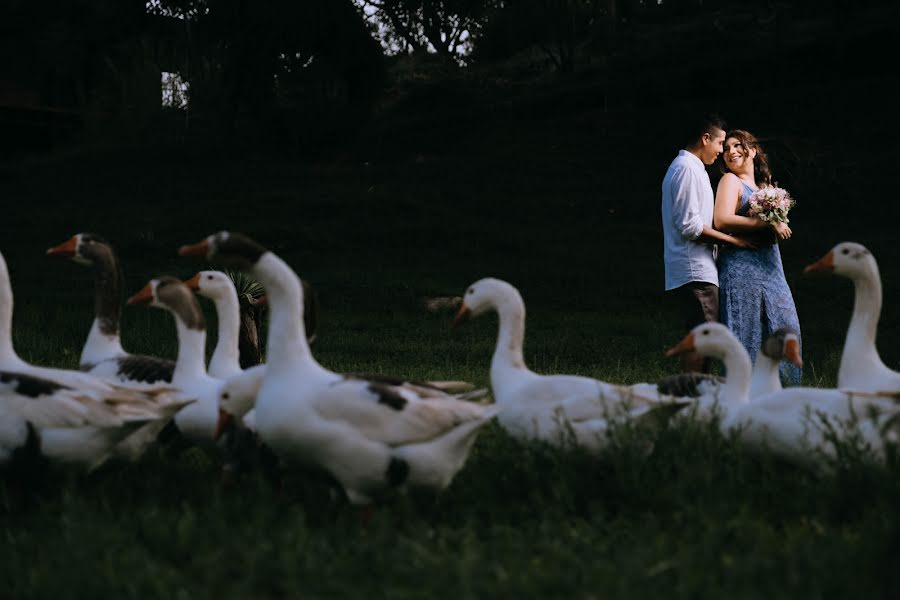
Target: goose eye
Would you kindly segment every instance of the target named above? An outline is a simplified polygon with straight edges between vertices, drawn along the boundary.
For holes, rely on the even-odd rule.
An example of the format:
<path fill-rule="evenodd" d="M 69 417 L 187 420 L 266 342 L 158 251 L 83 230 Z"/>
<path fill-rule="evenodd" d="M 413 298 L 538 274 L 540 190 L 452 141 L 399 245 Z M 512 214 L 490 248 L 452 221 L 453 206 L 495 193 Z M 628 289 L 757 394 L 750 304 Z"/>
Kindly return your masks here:
<path fill-rule="evenodd" d="M 474 293 L 474 289 L 470 288 L 467 292 L 467 295 L 472 295 Z"/>
<path fill-rule="evenodd" d="M 226 392 L 222 394 L 222 399 L 226 400 L 230 398 L 230 397 L 229 393 Z"/>
<path fill-rule="evenodd" d="M 845 248 L 841 250 L 843 255 L 848 255 L 849 253 L 849 249 Z"/>
<path fill-rule="evenodd" d="M 708 330 L 703 330 L 702 333 L 704 335 L 709 335 L 710 331 Z"/>
<path fill-rule="evenodd" d="M 212 280 L 215 278 L 211 275 L 208 275 L 207 278 L 208 280 Z"/>

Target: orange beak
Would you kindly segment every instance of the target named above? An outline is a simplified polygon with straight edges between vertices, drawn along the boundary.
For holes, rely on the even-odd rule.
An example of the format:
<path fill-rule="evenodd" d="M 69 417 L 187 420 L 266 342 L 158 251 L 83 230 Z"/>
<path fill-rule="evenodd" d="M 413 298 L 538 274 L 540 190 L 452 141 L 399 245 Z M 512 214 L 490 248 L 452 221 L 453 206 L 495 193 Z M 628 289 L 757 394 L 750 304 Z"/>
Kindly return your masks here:
<path fill-rule="evenodd" d="M 127 300 L 127 305 L 150 305 L 153 301 L 153 289 L 151 284 L 149 281 L 142 289 Z"/>
<path fill-rule="evenodd" d="M 219 407 L 217 422 L 213 437 L 214 441 L 218 441 L 222 434 L 234 424 L 234 416 Z"/>
<path fill-rule="evenodd" d="M 453 323 L 453 328 L 455 329 L 470 318 L 471 312 L 467 306 L 464 303 L 460 308 L 455 317 Z"/>
<path fill-rule="evenodd" d="M 77 236 L 74 236 L 63 243 L 48 249 L 45 255 L 52 256 L 60 256 L 64 258 L 70 258 L 76 255 L 78 241 Z"/>
<path fill-rule="evenodd" d="M 669 357 L 678 355 L 695 350 L 694 339 L 693 333 L 690 333 L 682 339 L 680 343 L 666 351 L 665 355 Z"/>
<path fill-rule="evenodd" d="M 188 280 L 184 281 L 185 285 L 192 290 L 198 290 L 200 286 L 201 274 L 197 273 L 192 277 Z"/>
<path fill-rule="evenodd" d="M 832 251 L 829 251 L 826 255 L 816 262 L 805 267 L 803 273 L 806 274 L 814 272 L 830 272 L 834 270 L 834 256 Z"/>
<path fill-rule="evenodd" d="M 787 360 L 799 368 L 802 368 L 803 362 L 800 353 L 799 344 L 797 339 L 792 338 L 787 340 L 786 339 L 784 355 Z"/>
<path fill-rule="evenodd" d="M 202 241 L 194 244 L 189 244 L 181 246 L 178 251 L 179 255 L 183 256 L 203 258 L 207 258 L 209 251 L 209 243 L 206 239 Z"/>

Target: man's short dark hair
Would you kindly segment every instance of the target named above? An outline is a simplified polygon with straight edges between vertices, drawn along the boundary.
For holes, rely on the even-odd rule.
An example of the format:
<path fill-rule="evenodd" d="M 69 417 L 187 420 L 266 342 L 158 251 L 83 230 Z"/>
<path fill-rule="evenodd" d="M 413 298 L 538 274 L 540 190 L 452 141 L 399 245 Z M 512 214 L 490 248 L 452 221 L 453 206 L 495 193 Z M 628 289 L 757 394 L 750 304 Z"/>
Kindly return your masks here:
<path fill-rule="evenodd" d="M 714 134 L 718 130 L 727 131 L 727 123 L 717 114 L 713 112 L 707 112 L 693 117 L 693 121 L 686 122 L 686 127 L 684 131 L 683 142 L 684 146 L 690 146 L 694 144 L 706 133 Z"/>

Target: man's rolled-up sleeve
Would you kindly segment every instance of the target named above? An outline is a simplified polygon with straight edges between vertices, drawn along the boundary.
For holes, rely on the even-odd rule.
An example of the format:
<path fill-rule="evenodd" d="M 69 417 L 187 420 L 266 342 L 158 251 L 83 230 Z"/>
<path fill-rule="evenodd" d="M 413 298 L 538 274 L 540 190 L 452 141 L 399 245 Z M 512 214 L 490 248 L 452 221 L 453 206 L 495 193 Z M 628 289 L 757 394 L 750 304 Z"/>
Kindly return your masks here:
<path fill-rule="evenodd" d="M 675 227 L 684 238 L 691 240 L 697 239 L 703 231 L 704 224 L 700 216 L 700 209 L 697 190 L 699 183 L 689 169 L 683 169 L 673 175 L 671 183 L 673 187 L 673 197 L 672 216 Z"/>

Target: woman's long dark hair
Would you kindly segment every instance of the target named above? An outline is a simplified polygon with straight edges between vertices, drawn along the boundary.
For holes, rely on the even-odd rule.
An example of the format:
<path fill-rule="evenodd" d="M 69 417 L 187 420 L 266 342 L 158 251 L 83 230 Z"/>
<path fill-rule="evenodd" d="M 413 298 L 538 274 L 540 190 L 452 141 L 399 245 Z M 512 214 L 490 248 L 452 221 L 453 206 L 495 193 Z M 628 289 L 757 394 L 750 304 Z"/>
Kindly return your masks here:
<path fill-rule="evenodd" d="M 765 153 L 758 140 L 754 135 L 745 130 L 738 129 L 734 129 L 727 132 L 726 139 L 731 138 L 735 138 L 740 141 L 744 149 L 744 154 L 745 158 L 748 156 L 750 149 L 755 149 L 757 154 L 754 159 L 754 176 L 757 187 L 764 187 L 773 185 L 772 176 L 767 154 Z M 721 166 L 723 174 L 729 172 L 723 160 Z"/>

